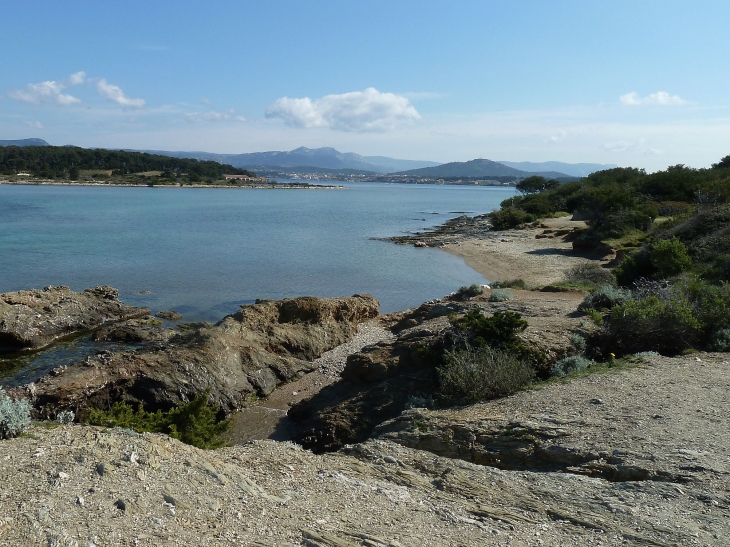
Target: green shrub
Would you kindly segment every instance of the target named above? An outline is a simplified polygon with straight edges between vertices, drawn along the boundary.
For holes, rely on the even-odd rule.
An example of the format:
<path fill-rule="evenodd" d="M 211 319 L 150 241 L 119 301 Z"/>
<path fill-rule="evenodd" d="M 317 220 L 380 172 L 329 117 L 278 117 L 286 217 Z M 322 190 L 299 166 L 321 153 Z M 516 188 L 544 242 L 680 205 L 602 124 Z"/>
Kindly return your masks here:
<path fill-rule="evenodd" d="M 676 238 L 665 240 L 661 240 L 652 245 L 650 250 L 649 257 L 652 265 L 660 277 L 666 279 L 675 276 L 691 267 L 692 263 L 687 251 L 687 247 Z"/>
<path fill-rule="evenodd" d="M 224 442 L 218 437 L 230 427 L 230 420 L 217 422 L 215 409 L 208 404 L 208 392 L 196 396 L 192 401 L 180 405 L 166 412 L 158 411 L 153 413 L 147 412 L 140 406 L 136 411 L 129 405 L 123 402 L 116 402 L 108 412 L 92 408 L 87 422 L 90 424 L 111 427 L 119 427 L 133 430 L 139 433 L 146 432 L 164 433 L 187 444 L 206 449 L 212 449 L 223 446 Z"/>
<path fill-rule="evenodd" d="M 472 309 L 465 315 L 459 318 L 452 316 L 450 318 L 455 331 L 452 336 L 457 345 L 465 341 L 465 347 L 473 346 L 478 347 L 488 346 L 494 349 L 499 349 L 510 353 L 517 359 L 530 363 L 537 368 L 540 375 L 546 375 L 548 371 L 542 371 L 538 368 L 545 363 L 545 355 L 538 351 L 527 347 L 518 335 L 526 329 L 528 324 L 519 313 L 510 311 L 497 311 L 491 316 L 486 316 L 478 309 Z"/>
<path fill-rule="evenodd" d="M 474 283 L 469 286 L 464 286 L 459 288 L 456 295 L 462 298 L 474 297 L 479 295 L 483 293 L 483 289 L 481 285 L 482 284 Z"/>
<path fill-rule="evenodd" d="M 445 353 L 445 364 L 437 369 L 439 384 L 438 396 L 442 401 L 453 404 L 471 404 L 511 394 L 530 383 L 536 374 L 530 363 L 521 360 L 511 353 L 486 346 L 475 348 L 469 346 L 465 349 Z"/>
<path fill-rule="evenodd" d="M 514 228 L 522 224 L 533 222 L 536 218 L 522 209 L 518 209 L 514 207 L 508 207 L 502 209 L 493 211 L 488 215 L 493 229 L 498 230 L 504 230 Z"/>
<path fill-rule="evenodd" d="M 514 296 L 511 290 L 507 289 L 496 288 L 491 290 L 489 298 L 488 297 L 489 302 L 501 302 L 511 300 Z"/>
<path fill-rule="evenodd" d="M 569 374 L 586 369 L 591 365 L 591 361 L 581 356 L 576 355 L 567 357 L 560 360 L 555 363 L 552 368 L 550 374 L 551 377 L 563 377 Z"/>
<path fill-rule="evenodd" d="M 7 439 L 17 437 L 28 428 L 31 422 L 30 413 L 30 404 L 27 399 L 22 399 L 15 402 L 5 394 L 4 390 L 0 386 L 0 439 Z"/>
<path fill-rule="evenodd" d="M 709 347 L 710 351 L 722 352 L 726 352 L 730 351 L 730 328 L 723 328 L 715 331 L 710 338 Z"/>
<path fill-rule="evenodd" d="M 632 297 L 631 291 L 607 285 L 595 290 L 586 296 L 583 301 L 577 308 L 581 311 L 594 310 L 609 310 L 618 305 L 623 304 Z"/>
<path fill-rule="evenodd" d="M 585 312 L 595 324 L 600 326 L 604 324 L 604 319 L 602 313 L 594 309 L 586 309 Z"/>
<path fill-rule="evenodd" d="M 701 338 L 703 325 L 695 316 L 690 302 L 681 294 L 665 301 L 654 295 L 639 299 L 631 299 L 621 305 L 614 307 L 611 312 L 608 327 L 610 346 L 609 351 L 622 355 L 644 351 L 656 351 L 664 355 L 676 355 L 685 349 L 694 347 Z"/>
<path fill-rule="evenodd" d="M 581 263 L 567 270 L 564 275 L 565 281 L 569 283 L 576 284 L 590 285 L 596 287 L 607 285 L 616 285 L 616 280 L 612 272 L 595 264 L 589 263 Z"/>

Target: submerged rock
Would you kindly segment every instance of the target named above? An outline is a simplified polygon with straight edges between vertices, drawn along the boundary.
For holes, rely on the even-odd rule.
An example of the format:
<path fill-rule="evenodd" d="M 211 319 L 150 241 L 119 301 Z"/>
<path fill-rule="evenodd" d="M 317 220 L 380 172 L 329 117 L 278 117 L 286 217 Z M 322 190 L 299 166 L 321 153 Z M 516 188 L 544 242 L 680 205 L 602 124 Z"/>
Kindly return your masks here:
<path fill-rule="evenodd" d="M 42 349 L 57 340 L 72 335 L 95 329 L 106 323 L 120 321 L 149 314 L 149 309 L 130 306 L 119 301 L 117 289 L 106 286 L 101 286 L 78 293 L 64 286 L 55 287 L 50 286 L 40 290 L 27 290 L 0 294 L 0 353 L 16 352 Z"/>
<path fill-rule="evenodd" d="M 34 406 L 36 415 L 43 418 L 55 416 L 59 410 L 72 410 L 81 418 L 91 408 L 108 408 L 114 401 L 125 401 L 134 405 L 141 404 L 148 410 L 168 409 L 209 390 L 209 402 L 220 407 L 224 413 L 243 407 L 252 396 L 266 396 L 278 385 L 298 377 L 314 369 L 312 361 L 323 353 L 349 340 L 356 332 L 358 323 L 378 316 L 378 302 L 371 295 L 356 295 L 348 298 L 321 299 L 310 297 L 260 302 L 242 307 L 237 313 L 226 317 L 215 325 L 200 324 L 171 338 L 135 351 L 105 352 L 69 366 L 55 369 L 34 384 L 15 389 L 15 396 L 28 397 Z"/>

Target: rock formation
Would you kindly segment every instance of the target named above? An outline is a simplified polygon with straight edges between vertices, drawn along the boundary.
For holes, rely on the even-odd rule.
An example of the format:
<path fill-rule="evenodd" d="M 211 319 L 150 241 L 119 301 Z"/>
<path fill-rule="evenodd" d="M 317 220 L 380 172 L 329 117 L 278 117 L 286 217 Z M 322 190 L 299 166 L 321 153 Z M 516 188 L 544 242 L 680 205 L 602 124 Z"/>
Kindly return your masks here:
<path fill-rule="evenodd" d="M 106 286 L 100 286 L 77 293 L 64 286 L 55 287 L 50 286 L 40 290 L 27 290 L 0 294 L 0 353 L 42 349 L 61 338 L 95 329 L 107 323 L 150 314 L 150 309 L 124 305 L 118 298 L 119 294 L 116 289 Z"/>
<path fill-rule="evenodd" d="M 125 401 L 134 405 L 141 404 L 148 410 L 167 409 L 209 390 L 209 400 L 225 413 L 242 407 L 251 396 L 267 396 L 278 385 L 313 369 L 311 361 L 326 351 L 350 339 L 357 329 L 357 323 L 378 316 L 378 302 L 369 295 L 356 295 L 349 298 L 322 299 L 307 297 L 277 301 L 259 301 L 253 305 L 242 306 L 238 312 L 225 318 L 215 325 L 198 325 L 167 340 L 160 336 L 159 341 L 133 351 L 104 352 L 68 366 L 58 367 L 35 383 L 9 391 L 15 396 L 27 396 L 33 403 L 37 417 L 54 417 L 60 410 L 72 410 L 80 417 L 90 408 L 108 408 L 114 401 Z M 122 338 L 139 334 L 139 325 L 133 321 L 130 325 L 120 324 L 112 331 Z"/>

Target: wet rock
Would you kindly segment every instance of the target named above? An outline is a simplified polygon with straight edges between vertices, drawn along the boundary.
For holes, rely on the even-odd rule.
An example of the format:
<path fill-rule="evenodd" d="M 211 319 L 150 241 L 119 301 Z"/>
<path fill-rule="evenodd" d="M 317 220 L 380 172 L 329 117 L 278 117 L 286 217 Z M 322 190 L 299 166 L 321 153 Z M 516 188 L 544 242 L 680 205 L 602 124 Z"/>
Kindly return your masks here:
<path fill-rule="evenodd" d="M 107 286 L 101 286 L 78 293 L 64 286 L 55 287 L 50 286 L 40 290 L 34 289 L 0 294 L 0 353 L 41 349 L 62 338 L 95 329 L 107 323 L 124 320 L 149 314 L 149 309 L 129 306 L 118 300 L 118 290 Z"/>
<path fill-rule="evenodd" d="M 99 341 L 127 343 L 134 343 L 157 342 L 167 340 L 177 332 L 173 329 L 162 326 L 160 321 L 149 316 L 130 320 L 103 327 L 96 331 L 93 336 L 94 341 Z"/>
<path fill-rule="evenodd" d="M 155 317 L 172 321 L 179 321 L 184 317 L 179 313 L 173 310 L 166 310 L 155 313 Z"/>

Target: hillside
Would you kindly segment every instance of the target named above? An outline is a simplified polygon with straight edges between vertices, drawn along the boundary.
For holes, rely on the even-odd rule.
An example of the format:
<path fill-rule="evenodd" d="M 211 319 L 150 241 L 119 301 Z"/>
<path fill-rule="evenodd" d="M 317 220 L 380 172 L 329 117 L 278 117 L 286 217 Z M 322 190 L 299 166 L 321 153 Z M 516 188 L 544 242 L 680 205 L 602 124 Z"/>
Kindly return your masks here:
<path fill-rule="evenodd" d="M 77 147 L 37 146 L 2 146 L 0 150 L 0 174 L 13 176 L 21 172 L 28 173 L 33 176 L 47 178 L 64 178 L 77 179 L 81 170 L 104 172 L 109 172 L 113 175 L 123 175 L 139 173 L 159 172 L 167 177 L 177 177 L 183 174 L 196 178 L 218 179 L 224 174 L 255 175 L 251 172 L 213 161 L 202 161 L 136 152 L 119 151 L 99 149 L 86 149 Z"/>
<path fill-rule="evenodd" d="M 0 146 L 16 146 L 20 147 L 35 146 L 50 146 L 50 144 L 43 139 L 35 138 L 28 138 L 30 139 L 10 140 L 0 140 Z"/>
<path fill-rule="evenodd" d="M 529 172 L 513 168 L 503 164 L 486 159 L 476 159 L 466 162 L 452 162 L 437 166 L 410 170 L 394 173 L 400 175 L 421 176 L 429 178 L 450 177 L 512 176 L 516 178 L 523 178 L 532 175 L 539 175 L 548 178 L 572 178 L 564 173 L 558 172 Z"/>

